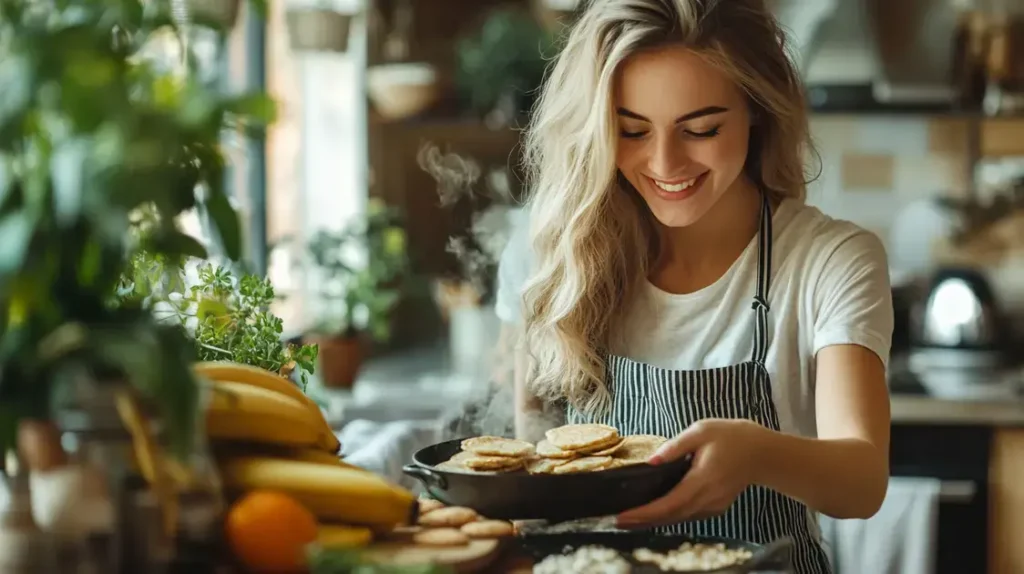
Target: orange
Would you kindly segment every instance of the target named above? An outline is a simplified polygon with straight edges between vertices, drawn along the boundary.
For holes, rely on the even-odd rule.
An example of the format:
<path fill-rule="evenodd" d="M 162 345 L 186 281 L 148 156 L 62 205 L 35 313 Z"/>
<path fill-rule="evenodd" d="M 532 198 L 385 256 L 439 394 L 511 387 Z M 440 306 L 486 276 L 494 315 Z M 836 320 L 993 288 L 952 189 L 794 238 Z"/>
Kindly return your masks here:
<path fill-rule="evenodd" d="M 266 490 L 255 490 L 247 494 L 232 505 L 225 518 L 225 527 L 227 540 L 236 558 L 252 572 L 267 573 L 291 573 L 304 571 L 306 563 L 306 546 L 317 539 L 318 527 L 316 517 L 302 504 L 287 494 Z"/>

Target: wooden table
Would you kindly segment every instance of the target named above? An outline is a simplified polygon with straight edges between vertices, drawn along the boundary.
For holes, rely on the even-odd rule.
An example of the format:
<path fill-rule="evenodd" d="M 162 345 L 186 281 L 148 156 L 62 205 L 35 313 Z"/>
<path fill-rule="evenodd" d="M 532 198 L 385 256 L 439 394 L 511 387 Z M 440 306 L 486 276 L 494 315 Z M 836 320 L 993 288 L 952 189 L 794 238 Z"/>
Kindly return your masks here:
<path fill-rule="evenodd" d="M 534 562 L 528 557 L 521 555 L 514 547 L 506 549 L 504 553 L 489 571 L 498 574 L 532 574 Z"/>

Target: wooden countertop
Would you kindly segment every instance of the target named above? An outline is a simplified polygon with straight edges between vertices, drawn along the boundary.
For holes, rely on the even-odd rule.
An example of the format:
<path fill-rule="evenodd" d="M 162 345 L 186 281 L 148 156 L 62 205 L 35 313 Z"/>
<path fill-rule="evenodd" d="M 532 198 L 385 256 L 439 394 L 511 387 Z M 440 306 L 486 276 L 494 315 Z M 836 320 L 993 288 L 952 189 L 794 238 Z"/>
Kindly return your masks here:
<path fill-rule="evenodd" d="M 498 562 L 488 571 L 497 574 L 532 574 L 534 562 L 529 558 L 521 555 L 513 549 L 505 550 Z"/>

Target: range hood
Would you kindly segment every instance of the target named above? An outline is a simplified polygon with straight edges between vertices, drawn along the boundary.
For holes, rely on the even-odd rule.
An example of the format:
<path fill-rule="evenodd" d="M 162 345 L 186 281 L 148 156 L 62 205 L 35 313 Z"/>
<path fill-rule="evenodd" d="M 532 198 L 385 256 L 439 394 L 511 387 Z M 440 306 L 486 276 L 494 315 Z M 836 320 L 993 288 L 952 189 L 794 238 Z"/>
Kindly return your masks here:
<path fill-rule="evenodd" d="M 797 57 L 812 107 L 819 110 L 848 111 L 896 109 L 951 108 L 955 98 L 955 91 L 951 81 L 953 65 L 953 45 L 959 11 L 954 0 L 773 0 L 777 16 L 790 31 L 797 47 Z"/>

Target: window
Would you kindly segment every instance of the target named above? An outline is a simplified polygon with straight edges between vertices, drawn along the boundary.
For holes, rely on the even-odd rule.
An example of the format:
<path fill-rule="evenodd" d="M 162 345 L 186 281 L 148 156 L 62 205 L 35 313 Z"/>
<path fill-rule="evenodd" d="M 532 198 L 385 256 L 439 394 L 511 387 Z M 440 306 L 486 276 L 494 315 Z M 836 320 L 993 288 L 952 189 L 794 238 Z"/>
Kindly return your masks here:
<path fill-rule="evenodd" d="M 278 293 L 284 297 L 273 311 L 283 319 L 288 336 L 300 334 L 310 326 L 316 314 L 316 303 L 307 295 L 316 278 L 304 266 L 306 240 L 318 230 L 325 228 L 337 229 L 364 211 L 368 195 L 367 106 L 364 85 L 365 49 L 365 27 L 362 15 L 354 19 L 347 53 L 300 53 L 291 51 L 286 21 L 286 2 L 272 2 L 267 29 L 267 89 L 278 104 L 278 120 L 267 137 L 267 237 L 270 247 L 268 273 Z M 347 12 L 355 12 L 363 6 L 361 0 L 336 0 L 332 7 Z"/>

